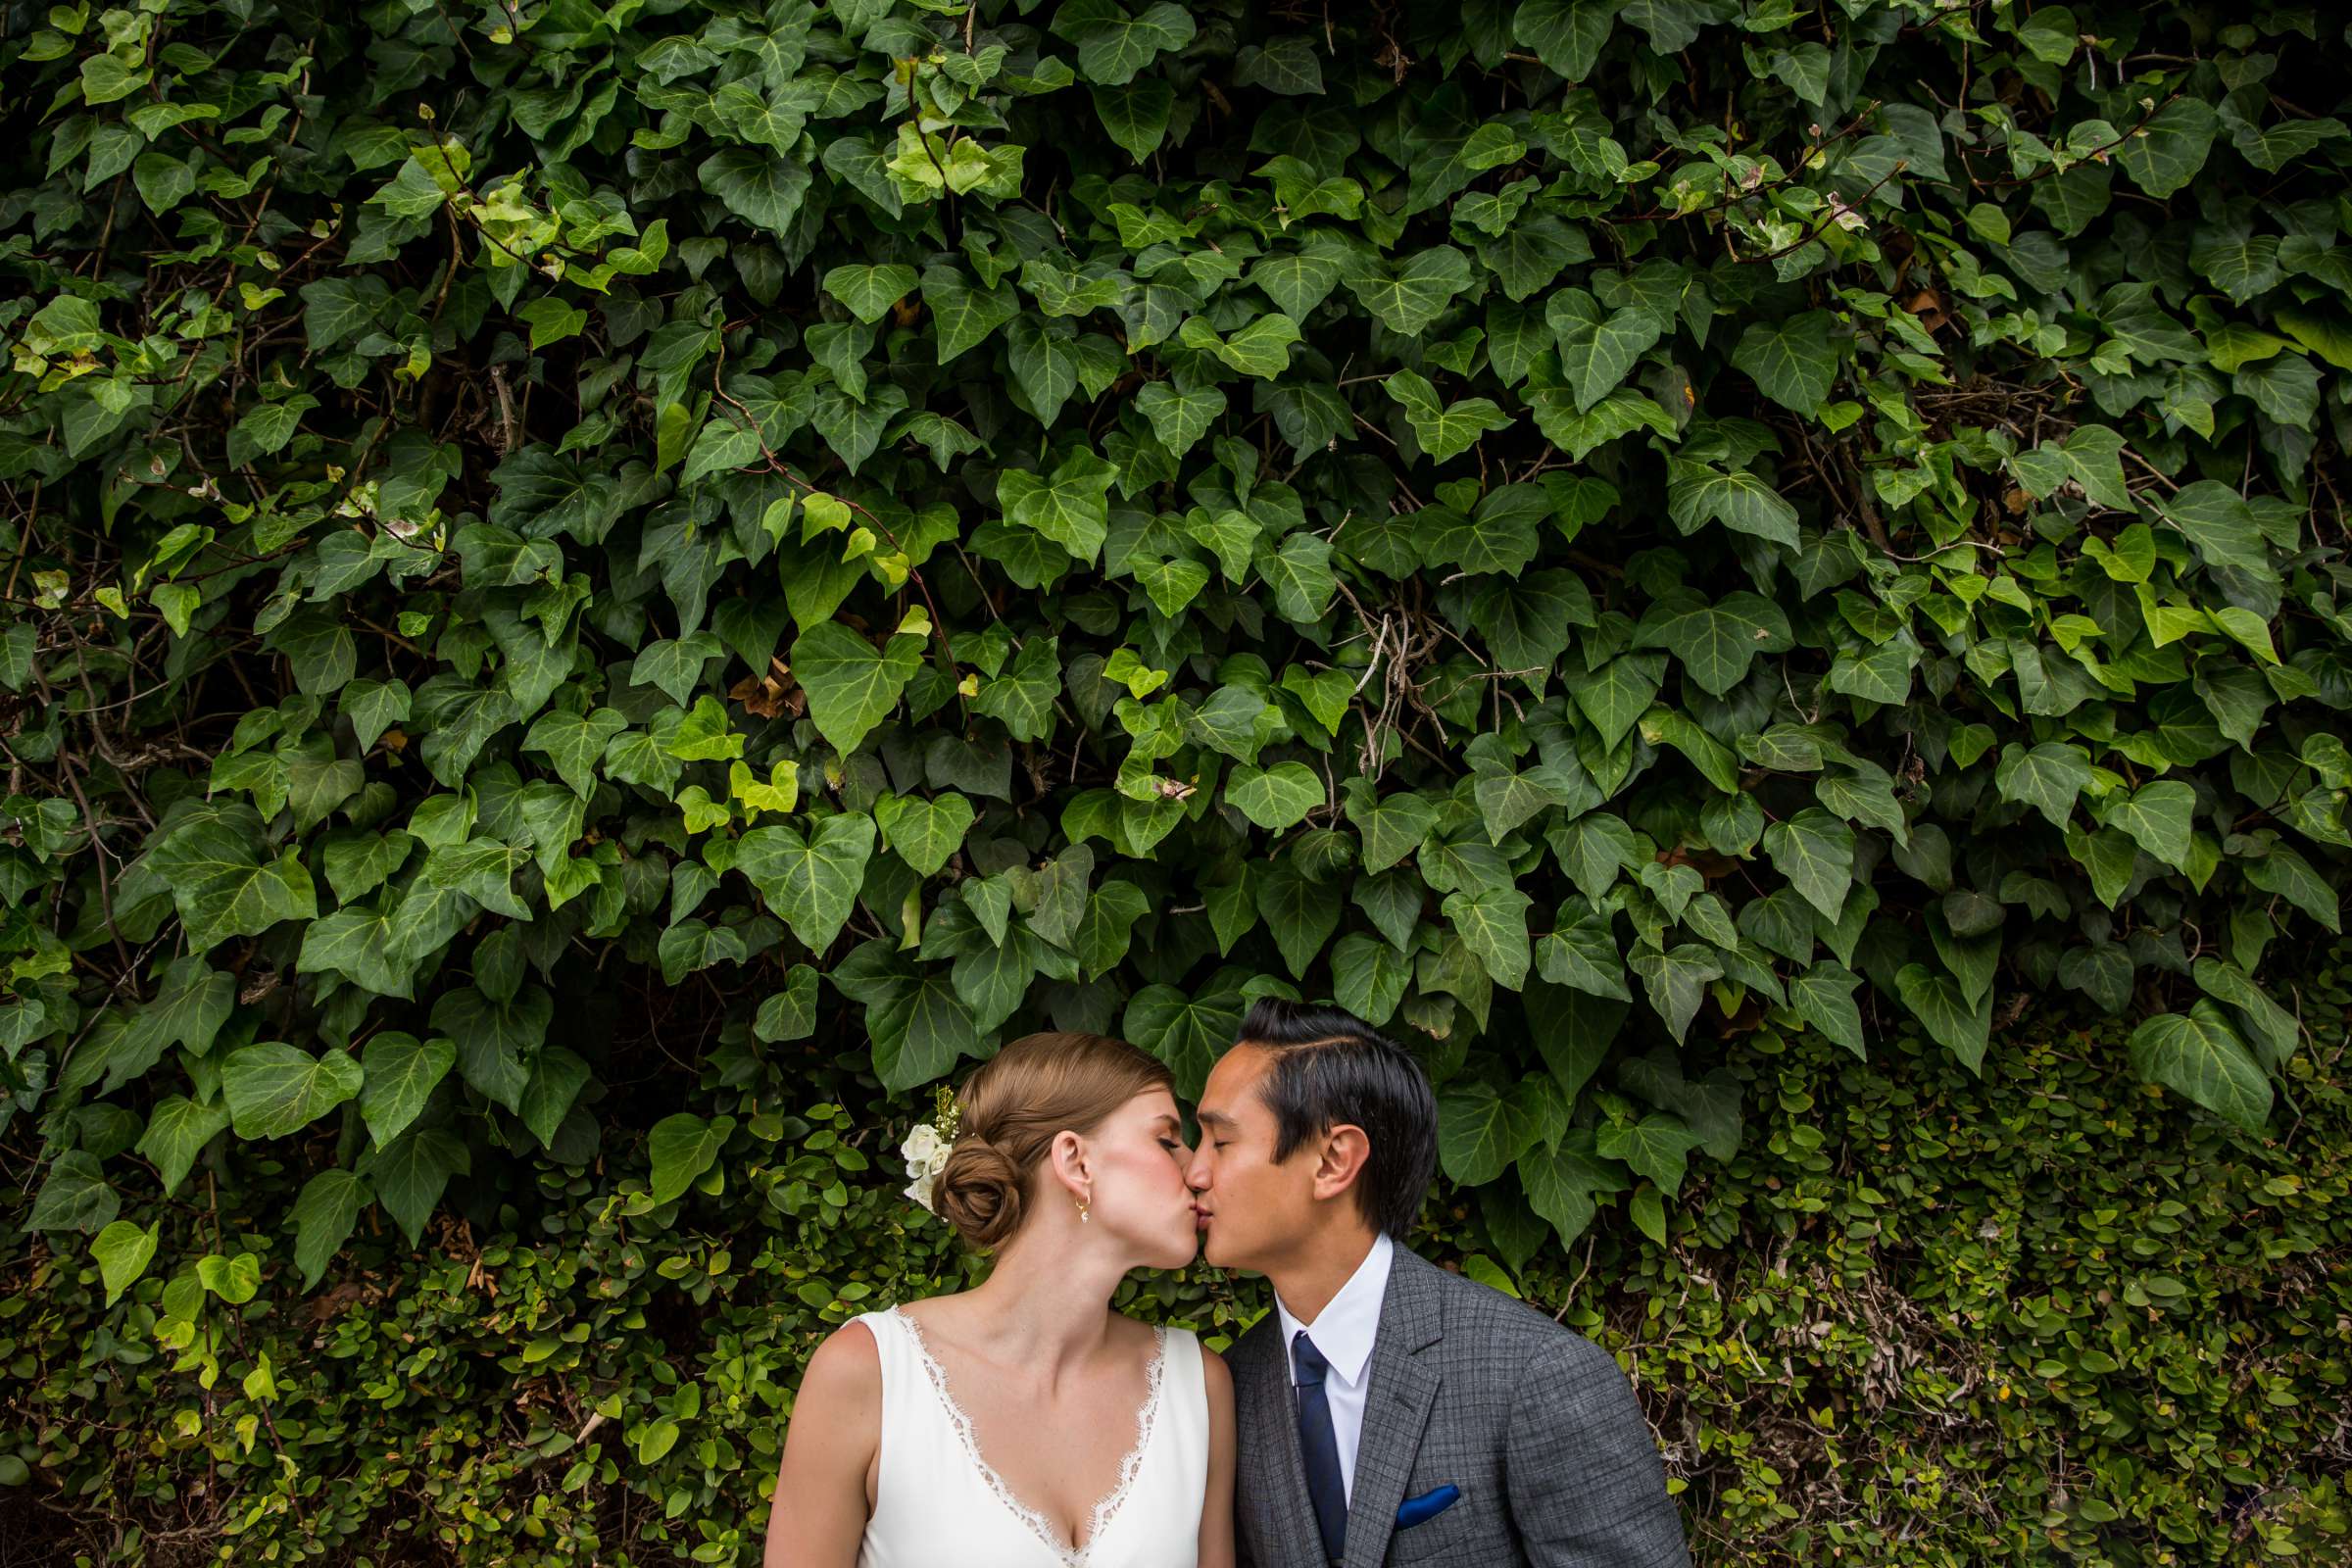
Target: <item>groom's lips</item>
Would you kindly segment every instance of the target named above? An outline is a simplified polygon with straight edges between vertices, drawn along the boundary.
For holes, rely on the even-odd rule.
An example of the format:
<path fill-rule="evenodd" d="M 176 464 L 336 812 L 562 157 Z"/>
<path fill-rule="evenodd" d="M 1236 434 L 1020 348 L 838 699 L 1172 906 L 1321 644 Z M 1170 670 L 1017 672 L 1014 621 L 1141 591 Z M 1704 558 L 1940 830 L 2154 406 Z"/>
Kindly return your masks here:
<path fill-rule="evenodd" d="M 1212 1212 L 1196 1203 L 1193 1205 L 1198 1229 L 1205 1229 L 1209 1227 L 1212 1217 Z"/>

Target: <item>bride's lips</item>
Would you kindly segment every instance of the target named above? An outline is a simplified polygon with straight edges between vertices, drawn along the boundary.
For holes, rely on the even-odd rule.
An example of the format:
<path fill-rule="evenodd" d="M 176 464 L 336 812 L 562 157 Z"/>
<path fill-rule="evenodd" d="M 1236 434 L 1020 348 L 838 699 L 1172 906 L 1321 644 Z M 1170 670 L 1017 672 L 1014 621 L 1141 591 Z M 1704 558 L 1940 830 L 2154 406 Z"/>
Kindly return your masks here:
<path fill-rule="evenodd" d="M 1196 1203 L 1193 1208 L 1198 1229 L 1205 1229 L 1209 1227 L 1212 1216 L 1212 1212 Z"/>

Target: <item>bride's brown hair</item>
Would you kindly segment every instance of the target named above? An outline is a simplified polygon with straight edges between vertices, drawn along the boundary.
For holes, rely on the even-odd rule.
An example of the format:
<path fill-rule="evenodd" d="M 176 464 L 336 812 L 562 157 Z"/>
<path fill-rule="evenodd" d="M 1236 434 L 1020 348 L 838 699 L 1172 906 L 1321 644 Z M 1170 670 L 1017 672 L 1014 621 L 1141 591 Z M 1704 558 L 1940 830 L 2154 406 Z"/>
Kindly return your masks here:
<path fill-rule="evenodd" d="M 972 1074 L 959 1092 L 958 1135 L 933 1188 L 936 1209 L 975 1250 L 998 1248 L 1017 1231 L 1023 1219 L 1029 1179 L 1062 1130 L 1087 1135 L 1133 1097 L 1158 1088 L 1174 1094 L 1170 1069 L 1139 1048 L 1124 1041 L 1089 1033 L 1056 1031 L 1031 1034 L 1011 1042 Z"/>

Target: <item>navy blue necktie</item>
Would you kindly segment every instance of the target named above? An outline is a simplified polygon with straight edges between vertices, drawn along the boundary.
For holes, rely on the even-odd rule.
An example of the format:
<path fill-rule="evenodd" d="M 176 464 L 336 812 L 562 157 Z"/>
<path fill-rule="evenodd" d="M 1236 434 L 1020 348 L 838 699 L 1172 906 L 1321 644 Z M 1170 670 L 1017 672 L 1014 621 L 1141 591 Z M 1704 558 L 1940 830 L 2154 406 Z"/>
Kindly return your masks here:
<path fill-rule="evenodd" d="M 1293 1341 L 1293 1358 L 1300 1448 L 1310 1500 L 1315 1513 L 1327 1560 L 1336 1564 L 1343 1558 L 1347 1524 L 1347 1501 L 1334 1426 L 1323 1383 L 1330 1363 L 1301 1329 Z"/>

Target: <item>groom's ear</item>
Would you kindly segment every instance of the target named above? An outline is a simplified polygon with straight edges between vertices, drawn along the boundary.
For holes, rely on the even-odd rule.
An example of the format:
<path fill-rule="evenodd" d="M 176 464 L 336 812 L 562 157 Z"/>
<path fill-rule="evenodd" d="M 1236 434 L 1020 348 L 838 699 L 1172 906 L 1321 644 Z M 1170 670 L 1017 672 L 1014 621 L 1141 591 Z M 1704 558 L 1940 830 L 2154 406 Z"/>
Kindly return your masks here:
<path fill-rule="evenodd" d="M 1349 1193 L 1366 1169 L 1370 1155 L 1370 1140 L 1361 1127 L 1350 1122 L 1330 1127 L 1321 1137 L 1313 1178 L 1312 1195 L 1319 1200 L 1333 1199 Z"/>

